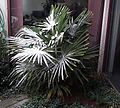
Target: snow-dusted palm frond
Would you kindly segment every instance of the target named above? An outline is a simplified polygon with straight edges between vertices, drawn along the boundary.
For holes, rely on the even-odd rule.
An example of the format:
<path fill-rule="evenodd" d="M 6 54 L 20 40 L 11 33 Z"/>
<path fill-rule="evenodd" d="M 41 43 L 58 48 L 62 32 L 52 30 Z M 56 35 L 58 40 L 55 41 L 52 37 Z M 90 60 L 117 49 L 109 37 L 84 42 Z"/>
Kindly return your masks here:
<path fill-rule="evenodd" d="M 67 6 L 61 5 L 57 5 L 59 6 L 52 6 L 52 8 L 50 14 L 43 23 L 39 25 L 42 29 L 42 31 L 48 31 L 52 30 L 52 33 L 56 32 L 56 29 L 60 35 L 61 32 L 65 32 L 67 30 L 68 26 L 67 27 L 70 15 L 70 10 Z"/>
<path fill-rule="evenodd" d="M 13 60 L 17 60 L 23 62 L 27 61 L 26 60 L 33 63 L 34 64 L 36 62 L 41 65 L 45 64 L 48 68 L 48 64 L 49 62 L 53 63 L 55 62 L 53 62 L 54 58 L 54 57 L 50 55 L 50 54 L 45 51 L 45 48 L 39 49 L 41 48 L 35 47 L 31 48 L 25 48 L 19 53 L 15 55 L 12 59 Z"/>
<path fill-rule="evenodd" d="M 26 37 L 27 35 L 35 38 L 38 38 L 37 33 L 33 31 L 29 28 L 23 27 L 25 28 L 20 29 L 16 34 L 15 37 L 21 37 L 25 35 Z"/>
<path fill-rule="evenodd" d="M 54 46 L 60 44 L 58 43 L 62 43 L 64 35 L 64 32 L 62 32 L 59 34 L 58 35 L 58 31 L 56 31 L 55 35 L 51 36 L 51 38 L 48 44 L 48 46 Z"/>
<path fill-rule="evenodd" d="M 69 26 L 68 33 L 72 36 L 70 37 L 74 37 L 77 29 L 78 25 L 74 23 L 73 16 L 69 21 Z"/>
<path fill-rule="evenodd" d="M 51 30 L 53 31 L 54 26 L 58 24 L 56 21 L 55 17 L 54 16 L 54 8 L 51 12 L 51 13 L 48 17 L 47 19 L 46 17 L 46 21 L 42 22 L 44 23 L 38 26 L 42 27 L 43 32 L 44 31 L 48 31 Z"/>
<path fill-rule="evenodd" d="M 11 84 L 15 82 L 13 81 L 17 81 L 18 79 L 17 85 L 16 83 L 16 87 L 20 86 L 21 85 L 27 81 L 27 80 L 30 76 L 31 75 L 35 75 L 32 73 L 35 73 L 37 68 L 36 67 L 34 64 L 22 62 L 16 62 L 16 66 L 15 67 L 9 76 L 10 77 L 12 77 L 14 79 L 11 83 Z M 32 78 L 34 78 L 33 76 Z"/>
<path fill-rule="evenodd" d="M 58 32 L 56 32 L 55 36 L 56 40 L 55 38 L 55 43 L 59 44 L 57 43 L 61 42 L 61 44 L 64 36 L 64 32 L 61 32 L 59 35 Z"/>
<path fill-rule="evenodd" d="M 77 67 L 76 66 L 77 61 L 78 63 L 81 61 L 75 58 L 72 58 L 72 54 L 68 54 L 66 55 L 62 55 L 62 57 L 59 61 L 58 59 L 58 64 L 57 62 L 53 68 L 52 67 L 51 77 L 49 82 L 49 86 L 51 83 L 54 83 L 55 79 L 58 79 L 58 83 L 60 79 L 65 80 L 68 76 L 69 78 L 68 72 L 69 74 L 68 70 L 68 68 L 70 72 L 70 70 L 73 71 L 73 67 Z"/>
<path fill-rule="evenodd" d="M 55 29 L 58 31 L 59 35 L 61 32 L 66 32 L 66 31 L 68 28 L 68 24 L 70 17 L 70 10 L 67 6 L 63 5 L 59 5 L 55 7 L 52 8 L 55 8 L 55 16 L 58 23 L 56 27 L 55 25 Z"/>
<path fill-rule="evenodd" d="M 13 37 L 12 36 L 9 38 L 8 39 L 11 45 L 14 44 L 15 44 L 19 47 L 21 48 L 22 47 L 29 47 L 31 45 L 36 45 L 36 44 L 42 47 L 46 45 L 45 44 L 42 39 L 38 36 L 36 32 L 35 32 L 30 29 L 26 28 L 23 28 L 19 30 L 17 34 Z"/>
<path fill-rule="evenodd" d="M 76 32 L 79 31 L 83 32 L 82 31 L 82 28 L 84 32 L 84 28 L 85 27 L 88 28 L 88 26 L 92 25 L 91 24 L 90 17 L 92 16 L 92 12 L 87 10 L 86 8 L 74 21 L 72 17 L 69 21 L 69 27 L 68 32 L 73 39 L 76 35 Z M 84 26 L 83 28 L 82 26 Z"/>
<path fill-rule="evenodd" d="M 12 35 L 9 39 L 10 44 L 8 45 L 17 45 L 19 48 L 28 47 L 31 45 L 35 45 L 36 43 L 37 42 L 32 39 L 26 39 L 19 37 L 12 37 Z"/>
<path fill-rule="evenodd" d="M 85 24 L 90 25 L 91 23 L 90 24 L 91 20 L 90 22 L 91 19 L 90 19 L 93 14 L 92 12 L 86 9 L 82 12 L 81 13 L 74 21 L 75 24 L 77 22 L 78 23 L 78 27 L 80 27 L 84 25 Z"/>

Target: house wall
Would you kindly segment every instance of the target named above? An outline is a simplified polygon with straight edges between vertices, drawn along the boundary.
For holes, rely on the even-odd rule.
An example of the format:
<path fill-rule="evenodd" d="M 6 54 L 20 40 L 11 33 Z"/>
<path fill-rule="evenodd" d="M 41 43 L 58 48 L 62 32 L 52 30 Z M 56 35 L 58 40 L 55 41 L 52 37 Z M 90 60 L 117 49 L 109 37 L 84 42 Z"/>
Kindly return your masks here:
<path fill-rule="evenodd" d="M 8 16 L 7 11 L 7 0 L 0 0 L 0 8 L 1 8 L 4 15 L 5 21 L 5 29 L 8 33 L 8 18 L 7 14 Z"/>
<path fill-rule="evenodd" d="M 102 20 L 103 12 L 104 4 L 104 0 L 88 0 L 88 9 L 93 13 L 92 22 L 92 26 L 91 26 L 89 31 L 90 33 L 90 41 L 91 45 L 95 45 L 100 43 L 101 34 Z"/>
<path fill-rule="evenodd" d="M 10 14 L 11 28 L 11 35 L 15 35 L 18 31 L 19 29 L 23 27 L 23 7 L 22 3 L 23 5 L 23 0 L 10 0 L 11 4 L 10 2 Z"/>
<path fill-rule="evenodd" d="M 32 13 L 32 11 L 37 10 L 35 11 L 39 10 L 38 11 L 44 10 L 43 9 L 42 3 L 44 3 L 46 2 L 46 0 L 23 0 L 23 12 L 24 16 L 25 14 L 29 14 L 28 15 Z"/>

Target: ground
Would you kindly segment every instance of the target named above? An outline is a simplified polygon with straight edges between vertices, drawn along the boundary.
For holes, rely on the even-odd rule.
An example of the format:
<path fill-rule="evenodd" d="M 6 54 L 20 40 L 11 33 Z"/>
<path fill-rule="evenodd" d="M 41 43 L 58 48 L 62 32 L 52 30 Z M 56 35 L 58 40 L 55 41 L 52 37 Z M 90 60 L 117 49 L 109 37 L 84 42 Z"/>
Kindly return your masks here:
<path fill-rule="evenodd" d="M 1 96 L 0 99 L 0 108 L 19 108 L 17 107 L 28 101 L 29 100 L 28 96 L 24 95 L 22 95 L 18 94 L 18 95 L 13 96 L 15 95 L 11 96 L 13 97 L 6 98 L 6 99 Z"/>

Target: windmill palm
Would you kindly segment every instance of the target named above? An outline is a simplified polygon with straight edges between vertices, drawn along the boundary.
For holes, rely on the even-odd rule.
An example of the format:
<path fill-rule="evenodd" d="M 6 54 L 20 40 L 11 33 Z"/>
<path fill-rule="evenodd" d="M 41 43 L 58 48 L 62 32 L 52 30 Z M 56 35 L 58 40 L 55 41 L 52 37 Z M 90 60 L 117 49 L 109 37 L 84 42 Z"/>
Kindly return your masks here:
<path fill-rule="evenodd" d="M 49 16 L 44 21 L 37 25 L 37 27 L 31 29 L 29 28 L 23 28 L 14 36 L 16 37 L 10 37 L 9 40 L 10 46 L 12 46 L 12 50 L 10 51 L 15 54 L 12 58 L 16 63 L 16 65 L 13 71 L 10 75 L 12 79 L 12 83 L 17 83 L 16 86 L 20 86 L 22 85 L 27 86 L 29 87 L 34 85 L 38 89 L 36 90 L 40 89 L 43 84 L 49 85 L 47 86 L 47 88 L 52 89 L 57 85 L 58 86 L 63 80 L 64 82 L 71 76 L 71 72 L 72 74 L 76 74 L 75 68 L 79 66 L 80 64 L 81 68 L 85 68 L 83 61 L 83 60 L 87 58 L 88 59 L 97 55 L 95 50 L 90 50 L 89 47 L 89 37 L 88 28 L 90 25 L 90 18 L 92 14 L 90 11 L 84 10 L 74 21 L 73 19 L 70 15 L 70 11 L 68 7 L 63 5 L 59 5 L 57 6 L 52 6 L 52 8 Z M 88 80 L 80 70 L 79 73 L 77 77 L 81 83 L 83 83 L 82 79 Z M 66 92 L 69 90 L 61 86 Z"/>

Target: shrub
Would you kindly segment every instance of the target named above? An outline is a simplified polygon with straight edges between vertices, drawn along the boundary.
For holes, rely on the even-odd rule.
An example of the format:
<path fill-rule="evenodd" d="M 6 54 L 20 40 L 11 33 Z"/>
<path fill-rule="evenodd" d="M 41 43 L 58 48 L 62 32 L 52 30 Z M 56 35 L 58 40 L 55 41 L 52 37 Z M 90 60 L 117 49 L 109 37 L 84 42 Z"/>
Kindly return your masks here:
<path fill-rule="evenodd" d="M 120 95 L 117 91 L 113 89 L 107 80 L 102 78 L 98 78 L 100 79 L 94 79 L 93 81 L 93 79 L 86 85 L 87 87 L 86 86 L 87 90 L 88 98 L 91 98 L 89 99 L 96 101 L 102 108 L 102 106 L 106 106 L 107 108 L 111 107 L 109 108 L 119 108 L 120 106 Z"/>
<path fill-rule="evenodd" d="M 100 88 L 97 88 L 97 89 L 90 92 L 89 91 L 89 95 L 90 99 L 94 100 L 100 105 L 106 106 L 105 105 L 108 107 L 119 108 L 120 106 L 120 96 L 116 91 L 109 87 L 105 86 L 104 86 Z"/>
<path fill-rule="evenodd" d="M 7 53 L 7 43 L 5 37 L 6 39 L 6 32 L 4 26 L 5 26 L 4 17 L 4 16 L 1 9 L 0 10 L 0 91 L 1 91 L 8 86 L 8 85 L 7 81 L 8 83 L 8 78 L 7 77 L 9 73 L 9 65 Z"/>

